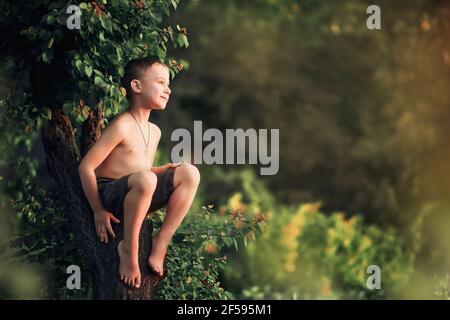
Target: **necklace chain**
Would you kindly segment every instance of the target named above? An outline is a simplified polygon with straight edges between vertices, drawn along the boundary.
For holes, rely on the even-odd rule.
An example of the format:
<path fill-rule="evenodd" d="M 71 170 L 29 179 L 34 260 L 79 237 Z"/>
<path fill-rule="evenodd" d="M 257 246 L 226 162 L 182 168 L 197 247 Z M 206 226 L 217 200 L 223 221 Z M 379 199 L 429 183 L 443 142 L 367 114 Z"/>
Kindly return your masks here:
<path fill-rule="evenodd" d="M 148 122 L 147 120 L 148 128 L 148 134 L 147 141 L 146 143 L 145 138 L 143 132 L 139 123 L 131 111 L 132 110 L 128 110 L 138 125 L 139 128 L 143 138 L 146 150 L 147 149 L 148 149 L 149 142 L 150 136 L 150 126 Z"/>

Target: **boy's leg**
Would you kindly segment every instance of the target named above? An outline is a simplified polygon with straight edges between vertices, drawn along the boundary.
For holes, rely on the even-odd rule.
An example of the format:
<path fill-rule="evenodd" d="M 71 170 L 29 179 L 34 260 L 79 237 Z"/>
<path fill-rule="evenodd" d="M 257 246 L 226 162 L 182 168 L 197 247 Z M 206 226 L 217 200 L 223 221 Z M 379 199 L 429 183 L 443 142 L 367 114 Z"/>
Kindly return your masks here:
<path fill-rule="evenodd" d="M 128 181 L 128 185 L 130 189 L 126 195 L 124 201 L 124 239 L 118 245 L 120 261 L 119 271 L 121 280 L 131 287 L 140 287 L 141 276 L 138 263 L 138 247 L 140 230 L 144 219 L 148 211 L 157 183 L 157 178 L 155 174 L 151 172 L 138 172 L 130 175 Z"/>
<path fill-rule="evenodd" d="M 163 263 L 167 248 L 172 237 L 187 213 L 195 196 L 200 180 L 200 175 L 198 170 L 195 166 L 188 164 L 183 164 L 175 169 L 174 178 L 174 190 L 171 195 L 168 202 L 165 219 L 160 230 L 153 238 L 151 255 L 149 257 L 148 261 L 149 265 L 154 271 L 160 275 L 163 275 Z"/>

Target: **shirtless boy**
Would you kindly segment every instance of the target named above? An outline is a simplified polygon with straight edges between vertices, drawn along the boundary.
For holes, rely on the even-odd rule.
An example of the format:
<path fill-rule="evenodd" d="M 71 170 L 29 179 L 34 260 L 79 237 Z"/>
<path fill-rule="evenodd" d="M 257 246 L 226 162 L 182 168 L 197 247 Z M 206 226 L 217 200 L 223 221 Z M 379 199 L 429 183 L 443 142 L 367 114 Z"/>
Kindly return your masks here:
<path fill-rule="evenodd" d="M 164 110 L 171 94 L 169 86 L 169 68 L 156 57 L 131 60 L 125 69 L 122 85 L 126 90 L 129 108 L 114 118 L 103 132 L 99 140 L 89 151 L 79 164 L 79 174 L 85 194 L 93 211 L 97 235 L 102 243 L 108 243 L 109 236 L 115 237 L 110 221 L 120 223 L 118 217 L 124 220 L 124 238 L 118 244 L 117 248 L 120 259 L 119 272 L 121 280 L 128 286 L 139 288 L 141 283 L 141 275 L 138 263 L 139 232 L 146 214 L 167 206 L 165 219 L 160 230 L 152 239 L 152 249 L 148 259 L 149 267 L 158 275 L 163 275 L 163 264 L 166 251 L 172 237 L 188 211 L 195 196 L 200 179 L 199 171 L 193 165 L 187 164 L 182 165 L 170 163 L 157 167 L 152 167 L 161 132 L 155 124 L 148 121 L 151 110 Z"/>

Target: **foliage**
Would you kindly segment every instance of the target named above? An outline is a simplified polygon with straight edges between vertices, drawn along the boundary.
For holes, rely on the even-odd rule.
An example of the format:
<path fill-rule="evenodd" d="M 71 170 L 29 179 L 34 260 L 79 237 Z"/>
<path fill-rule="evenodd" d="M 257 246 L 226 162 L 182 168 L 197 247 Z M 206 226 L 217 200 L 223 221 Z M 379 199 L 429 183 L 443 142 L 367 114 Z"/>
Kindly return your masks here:
<path fill-rule="evenodd" d="M 129 59 L 154 54 L 169 65 L 172 78 L 185 66 L 177 60 L 166 57 L 168 44 L 183 48 L 189 45 L 186 29 L 179 26 L 175 28 L 161 26 L 165 17 L 169 16 L 171 8 L 176 8 L 179 1 L 175 0 L 141 1 L 102 1 L 82 2 L 78 4 L 81 11 L 80 29 L 69 30 L 66 24 L 70 16 L 66 13 L 67 1 L 39 1 L 16 3 L 5 1 L 3 5 L 4 14 L 0 22 L 1 28 L 11 30 L 6 40 L 2 45 L 4 64 L 10 73 L 24 73 L 23 77 L 15 91 L 10 94 L 6 102 L 12 104 L 15 96 L 29 96 L 26 101 L 13 107 L 18 108 L 28 131 L 42 128 L 46 121 L 51 118 L 53 111 L 62 107 L 66 113 L 71 115 L 76 122 L 84 121 L 93 107 L 100 106 L 104 109 L 108 118 L 126 107 L 125 91 L 119 87 L 120 79 L 124 73 L 124 67 Z"/>
<path fill-rule="evenodd" d="M 11 174 L 17 178 L 6 182 L 6 192 L 9 196 L 9 206 L 16 214 L 14 221 L 14 233 L 8 238 L 4 240 L 4 254 L 11 253 L 12 257 L 22 263 L 37 264 L 36 269 L 40 270 L 40 281 L 41 285 L 40 292 L 42 298 L 61 299 L 86 297 L 90 289 L 90 280 L 88 276 L 83 276 L 83 284 L 82 290 L 67 290 L 66 285 L 66 268 L 72 264 L 78 265 L 84 270 L 88 270 L 88 266 L 78 250 L 75 239 L 61 205 L 50 192 L 38 183 L 36 170 L 37 164 L 36 159 L 19 156 Z"/>
<path fill-rule="evenodd" d="M 260 230 L 260 220 L 240 221 L 239 225 L 223 217 L 214 216 L 212 205 L 207 205 L 202 211 L 189 218 L 189 221 L 182 224 L 173 239 L 172 244 L 169 248 L 166 259 L 169 275 L 163 282 L 157 298 L 162 299 L 228 299 L 233 298 L 232 294 L 222 288 L 219 278 L 221 272 L 227 264 L 227 257 L 223 250 L 238 250 L 241 240 L 246 245 L 246 236 L 250 233 L 258 234 Z M 164 215 L 160 214 L 151 216 L 157 228 L 161 225 Z"/>
<path fill-rule="evenodd" d="M 277 221 L 272 226 L 269 219 L 269 228 L 260 241 L 251 244 L 248 251 L 240 261 L 244 266 L 242 272 L 253 270 L 247 283 L 249 287 L 256 285 L 272 285 L 275 291 L 281 291 L 304 298 L 378 298 L 395 297 L 396 290 L 406 284 L 412 271 L 412 267 L 401 243 L 392 233 L 386 233 L 374 227 L 365 227 L 354 217 L 345 221 L 339 213 L 328 218 L 315 210 L 309 211 L 308 205 L 300 206 L 298 213 L 289 218 L 283 217 L 277 217 Z M 370 290 L 365 286 L 368 276 L 366 272 L 368 266 L 374 264 L 381 267 L 382 290 Z M 286 225 L 278 230 L 276 225 L 286 220 Z M 273 257 L 269 262 L 267 256 Z M 230 270 L 236 266 L 231 265 Z"/>
<path fill-rule="evenodd" d="M 442 299 L 450 300 L 450 275 L 446 274 L 442 279 L 440 279 L 436 277 L 434 278 L 435 288 L 435 295 Z"/>
<path fill-rule="evenodd" d="M 388 230 L 364 223 L 362 218 L 356 215 L 346 218 L 344 213 L 325 214 L 319 211 L 320 203 L 312 203 L 289 207 L 278 204 L 262 213 L 244 201 L 241 192 L 229 199 L 226 209 L 232 212 L 238 212 L 240 217 L 264 217 L 265 224 L 261 236 L 255 241 L 251 241 L 245 251 L 231 255 L 230 263 L 225 269 L 225 285 L 242 298 L 282 298 L 286 299 L 345 298 L 368 299 L 377 298 L 396 297 L 407 284 L 413 271 L 415 253 L 413 244 L 408 244 L 393 230 Z M 377 265 L 381 267 L 382 290 L 367 289 L 367 269 L 368 265 Z M 265 194 L 263 189 L 260 185 L 249 193 L 254 195 Z M 247 173 L 242 176 L 244 180 L 252 181 L 254 178 Z"/>

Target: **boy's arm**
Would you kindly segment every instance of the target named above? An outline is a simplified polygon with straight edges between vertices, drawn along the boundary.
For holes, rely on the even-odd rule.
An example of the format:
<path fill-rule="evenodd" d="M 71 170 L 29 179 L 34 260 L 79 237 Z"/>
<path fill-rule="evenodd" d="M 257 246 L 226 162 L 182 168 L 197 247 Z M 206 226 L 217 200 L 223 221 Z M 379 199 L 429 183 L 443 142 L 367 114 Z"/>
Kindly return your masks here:
<path fill-rule="evenodd" d="M 156 174 L 158 174 L 168 169 L 174 167 L 176 167 L 181 164 L 173 163 L 168 163 L 162 166 L 155 166 L 151 168 L 151 171 Z M 161 137 L 161 130 L 156 126 L 157 132 L 157 134 L 158 144 Z"/>
<path fill-rule="evenodd" d="M 112 122 L 104 131 L 97 142 L 90 149 L 82 160 L 79 166 L 79 173 L 84 192 L 94 213 L 103 210 L 103 206 L 101 202 L 97 186 L 96 176 L 94 171 L 106 158 L 109 154 L 124 138 L 123 129 L 121 124 L 117 122 Z"/>
<path fill-rule="evenodd" d="M 83 189 L 87 199 L 94 213 L 96 224 L 97 233 L 99 236 L 101 241 L 107 242 L 107 237 L 104 233 L 106 230 L 114 236 L 109 220 L 112 219 L 117 222 L 119 221 L 110 213 L 106 211 L 103 207 L 98 189 L 95 173 L 95 169 L 102 163 L 113 149 L 124 139 L 126 131 L 123 124 L 122 124 L 117 121 L 113 121 L 104 131 L 96 144 L 94 144 L 82 160 L 79 166 L 79 174 Z"/>
<path fill-rule="evenodd" d="M 183 163 L 168 163 L 164 165 L 156 167 L 152 167 L 151 170 L 153 173 L 158 174 L 170 168 L 175 168 L 181 165 Z"/>

